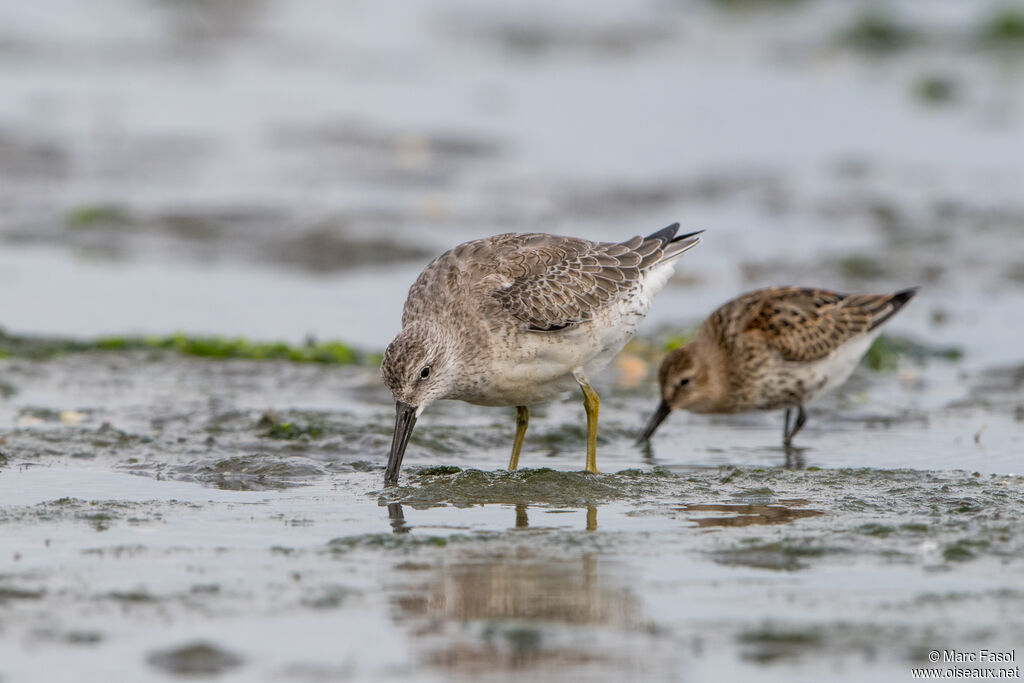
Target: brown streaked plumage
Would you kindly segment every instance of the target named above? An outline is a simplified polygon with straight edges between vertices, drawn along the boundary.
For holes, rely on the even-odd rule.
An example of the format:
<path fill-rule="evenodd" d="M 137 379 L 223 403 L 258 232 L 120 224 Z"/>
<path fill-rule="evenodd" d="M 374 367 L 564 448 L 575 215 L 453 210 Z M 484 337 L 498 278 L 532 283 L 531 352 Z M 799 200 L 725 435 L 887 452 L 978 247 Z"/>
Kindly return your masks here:
<path fill-rule="evenodd" d="M 786 409 L 783 442 L 788 447 L 807 419 L 803 404 L 846 381 L 884 324 L 916 294 L 916 287 L 889 294 L 844 294 L 822 289 L 794 287 L 777 287 L 749 292 L 722 305 L 702 323 L 692 341 L 666 355 L 658 372 L 662 400 L 640 439 L 647 440 L 673 409 L 682 409 L 697 413 L 735 413 L 756 410 Z M 798 411 L 791 426 L 790 419 L 792 409 Z"/>
<path fill-rule="evenodd" d="M 423 408 L 438 399 L 455 399 L 483 405 L 516 407 L 517 426 L 509 468 L 515 470 L 528 421 L 528 406 L 549 401 L 578 386 L 582 389 L 587 417 L 587 471 L 596 471 L 596 434 L 598 398 L 586 379 L 604 367 L 632 335 L 650 307 L 653 298 L 670 276 L 677 257 L 700 242 L 697 233 L 677 236 L 678 223 L 648 235 L 613 244 L 545 234 L 504 234 L 465 243 L 439 256 L 425 268 L 410 289 L 403 311 L 402 329 L 384 352 L 382 375 L 396 402 L 396 424 L 384 483 L 395 484 L 408 438 Z"/>

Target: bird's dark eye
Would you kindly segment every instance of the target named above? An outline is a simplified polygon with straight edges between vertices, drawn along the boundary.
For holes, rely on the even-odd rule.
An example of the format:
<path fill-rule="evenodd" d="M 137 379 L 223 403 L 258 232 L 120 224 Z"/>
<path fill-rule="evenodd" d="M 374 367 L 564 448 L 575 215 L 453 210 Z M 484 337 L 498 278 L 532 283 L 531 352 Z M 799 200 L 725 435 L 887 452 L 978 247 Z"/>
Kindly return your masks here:
<path fill-rule="evenodd" d="M 420 378 L 421 378 L 425 379 L 429 377 L 430 373 L 430 367 L 426 366 L 421 369 L 420 374 Z"/>
<path fill-rule="evenodd" d="M 682 379 L 678 382 L 678 386 L 683 387 L 681 386 L 685 386 L 690 383 L 690 378 L 687 377 Z"/>

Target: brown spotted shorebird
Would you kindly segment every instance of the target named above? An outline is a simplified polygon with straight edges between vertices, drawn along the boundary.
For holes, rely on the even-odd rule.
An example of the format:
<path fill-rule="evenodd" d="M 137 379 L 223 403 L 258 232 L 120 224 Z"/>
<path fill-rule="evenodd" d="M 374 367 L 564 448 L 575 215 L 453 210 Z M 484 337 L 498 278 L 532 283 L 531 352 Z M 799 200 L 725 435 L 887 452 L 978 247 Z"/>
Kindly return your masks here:
<path fill-rule="evenodd" d="M 673 409 L 681 409 L 697 413 L 736 413 L 757 410 L 785 409 L 783 444 L 789 450 L 793 439 L 806 422 L 804 403 L 844 383 L 885 323 L 915 295 L 916 287 L 885 295 L 857 294 L 848 295 L 822 289 L 782 287 L 752 291 L 724 304 L 702 323 L 692 341 L 668 354 L 658 369 L 662 400 L 639 439 L 646 442 Z"/>
<path fill-rule="evenodd" d="M 649 310 L 654 296 L 671 276 L 677 258 L 700 242 L 697 232 L 677 236 L 678 223 L 644 237 L 637 236 L 621 243 L 608 243 L 544 234 L 504 234 L 464 243 L 434 259 L 412 285 L 403 310 L 402 329 L 385 351 L 381 373 L 396 402 L 396 419 L 384 485 L 396 484 L 407 443 L 417 418 L 429 404 L 440 399 L 455 399 L 486 406 L 516 406 L 516 430 L 508 469 L 516 469 L 528 422 L 528 406 L 553 400 L 578 386 L 582 389 L 587 420 L 586 471 L 596 472 L 596 439 L 599 398 L 588 381 L 620 351 Z"/>

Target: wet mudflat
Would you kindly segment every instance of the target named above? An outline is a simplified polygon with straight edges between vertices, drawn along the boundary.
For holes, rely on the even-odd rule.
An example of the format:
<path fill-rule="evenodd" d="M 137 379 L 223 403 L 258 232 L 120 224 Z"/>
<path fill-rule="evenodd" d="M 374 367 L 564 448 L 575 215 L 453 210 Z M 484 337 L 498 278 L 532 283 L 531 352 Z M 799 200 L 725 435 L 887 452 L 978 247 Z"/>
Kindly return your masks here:
<path fill-rule="evenodd" d="M 302 2 L 68 2 L 0 6 L 0 681 L 219 680 L 906 680 L 932 649 L 1010 649 L 1024 643 L 1024 479 L 1024 257 L 1023 9 L 1010 2 L 896 2 L 871 8 L 830 0 L 696 0 L 639 5 L 531 3 L 500 9 L 457 0 L 369 5 Z M 374 363 L 397 328 L 406 288 L 430 257 L 464 240 L 505 231 L 545 231 L 614 241 L 676 222 L 708 232 L 660 296 L 639 337 L 595 383 L 602 397 L 598 463 L 604 475 L 583 475 L 583 411 L 576 396 L 533 411 L 519 473 L 506 473 L 513 411 L 440 403 L 419 419 L 399 489 L 380 487 L 394 410 Z M 715 417 L 672 415 L 646 450 L 633 441 L 657 401 L 653 375 L 659 357 L 720 303 L 746 289 L 785 283 L 879 292 L 920 284 L 920 293 L 842 390 L 814 404 L 787 470 L 779 414 Z"/>
<path fill-rule="evenodd" d="M 901 680 L 934 647 L 1010 648 L 1021 641 L 1024 502 L 1024 479 L 1007 471 L 938 471 L 881 466 L 856 434 L 928 433 L 929 418 L 891 416 L 883 426 L 847 410 L 848 393 L 820 407 L 806 438 L 805 469 L 785 469 L 774 418 L 731 425 L 688 422 L 686 442 L 658 443 L 650 454 L 631 442 L 644 417 L 627 390 L 607 386 L 599 475 L 583 474 L 579 406 L 570 400 L 537 417 L 525 445 L 521 472 L 503 472 L 512 427 L 510 411 L 452 407 L 424 420 L 413 439 L 400 487 L 384 490 L 381 483 L 392 409 L 373 367 L 194 358 L 168 351 L 113 351 L 0 360 L 9 394 L 4 402 L 0 517 L 2 672 L 6 680 L 46 680 L 46 670 L 82 671 L 86 679 L 164 680 L 167 676 L 217 675 L 219 680 L 498 680 L 526 674 L 539 679 L 674 679 L 682 670 L 699 680 L 735 676 Z M 900 378 L 860 368 L 855 379 L 890 392 Z M 978 464 L 979 446 L 948 441 L 946 451 Z M 739 434 L 752 445 L 745 451 L 710 445 Z M 991 409 L 985 417 L 994 433 L 1007 424 Z M 949 410 L 965 422 L 979 418 L 972 407 Z"/>

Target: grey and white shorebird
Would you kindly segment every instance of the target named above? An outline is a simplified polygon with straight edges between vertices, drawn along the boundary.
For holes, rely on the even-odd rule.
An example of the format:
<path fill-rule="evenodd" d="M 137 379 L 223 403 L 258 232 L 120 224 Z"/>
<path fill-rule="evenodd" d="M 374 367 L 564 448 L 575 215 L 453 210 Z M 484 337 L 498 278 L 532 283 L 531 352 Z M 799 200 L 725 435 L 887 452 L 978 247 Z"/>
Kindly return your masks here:
<path fill-rule="evenodd" d="M 701 324 L 692 341 L 666 355 L 659 369 L 660 403 L 639 439 L 646 442 L 673 409 L 705 414 L 785 409 L 783 444 L 787 449 L 806 422 L 805 403 L 844 383 L 887 321 L 915 295 L 916 287 L 889 294 L 844 294 L 823 289 L 795 287 L 776 287 L 751 292 L 724 303 Z"/>
<path fill-rule="evenodd" d="M 617 244 L 539 233 L 498 235 L 461 244 L 432 261 L 412 285 L 403 309 L 402 329 L 385 350 L 381 373 L 396 402 L 395 428 L 385 475 L 385 485 L 395 485 L 410 434 L 424 409 L 438 399 L 454 399 L 485 406 L 515 406 L 516 428 L 509 469 L 516 470 L 529 418 L 528 406 L 550 401 L 579 386 L 587 418 L 586 471 L 596 473 L 596 441 L 599 398 L 588 381 L 620 351 L 649 311 L 653 298 L 671 276 L 677 258 L 700 242 L 699 232 L 677 236 L 678 222 L 646 237 L 637 236 Z"/>

